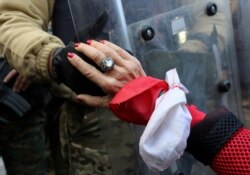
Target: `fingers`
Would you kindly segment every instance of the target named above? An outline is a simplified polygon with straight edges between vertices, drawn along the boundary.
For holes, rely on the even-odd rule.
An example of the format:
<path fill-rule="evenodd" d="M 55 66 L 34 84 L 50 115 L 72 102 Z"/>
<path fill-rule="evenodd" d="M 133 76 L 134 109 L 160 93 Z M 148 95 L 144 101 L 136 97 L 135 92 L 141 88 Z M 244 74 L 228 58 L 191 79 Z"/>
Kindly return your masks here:
<path fill-rule="evenodd" d="M 105 40 L 102 40 L 101 43 L 102 43 L 113 50 L 119 55 L 123 58 L 127 60 L 136 59 L 135 57 L 134 57 L 130 54 L 118 46 L 112 43 Z"/>
<path fill-rule="evenodd" d="M 103 74 L 93 66 L 89 64 L 82 59 L 77 55 L 72 53 L 69 53 L 68 55 L 68 59 L 74 67 L 75 67 L 86 77 L 90 80 L 95 83 L 99 86 L 102 87 L 103 80 L 106 78 L 104 74 Z"/>
<path fill-rule="evenodd" d="M 88 40 L 89 45 L 94 49 L 96 53 L 95 58 L 92 53 L 92 58 L 91 55 L 89 55 L 91 59 L 95 61 L 95 63 L 99 65 L 100 61 L 106 57 L 111 57 L 114 61 L 116 65 L 123 66 L 123 67 L 127 64 L 124 58 L 119 55 L 116 51 L 109 47 L 104 44 L 104 41 L 102 42 L 103 43 L 92 40 Z M 87 48 L 84 44 L 79 44 L 77 48 L 76 46 L 76 50 L 80 51 L 84 53 Z M 96 58 L 96 55 L 103 55 L 99 57 L 99 59 Z M 99 54 L 99 53 L 103 53 L 104 54 Z M 91 52 L 90 49 L 89 51 Z"/>
<path fill-rule="evenodd" d="M 97 69 L 93 66 L 82 60 L 78 55 L 71 53 L 69 54 L 68 55 L 68 59 L 72 65 L 76 68 L 86 77 L 91 81 L 98 85 L 98 86 L 102 88 L 102 90 L 108 94 L 113 95 L 117 92 L 118 92 L 121 87 L 127 82 L 129 81 L 128 78 L 132 79 L 131 78 L 127 76 L 127 72 L 118 67 L 114 68 L 117 71 L 113 71 L 107 72 L 110 74 L 104 74 Z"/>
<path fill-rule="evenodd" d="M 106 57 L 111 57 L 115 63 L 113 68 L 103 73 L 102 72 L 86 62 L 77 55 L 69 52 L 68 56 L 69 60 L 73 66 L 77 68 L 83 75 L 96 84 L 101 87 L 103 91 L 110 95 L 114 95 L 116 93 L 127 83 L 132 80 L 141 76 L 145 76 L 145 73 L 139 61 L 134 57 L 119 47 L 107 41 L 98 42 L 93 40 L 88 40 L 87 43 L 89 44 L 80 43 L 76 43 L 75 48 L 77 51 L 81 52 L 96 63 L 98 66 L 102 60 Z"/>
<path fill-rule="evenodd" d="M 13 91 L 17 92 L 24 91 L 29 87 L 31 83 L 26 79 L 20 75 L 17 76 L 18 72 L 14 69 L 12 69 L 5 77 L 3 81 L 5 83 L 9 82 L 11 79 L 16 78 L 14 84 L 12 88 L 13 88 Z"/>
<path fill-rule="evenodd" d="M 15 69 L 12 69 L 5 77 L 3 81 L 5 83 L 9 82 L 12 78 L 15 78 L 18 73 L 17 72 Z"/>
<path fill-rule="evenodd" d="M 91 59 L 98 65 L 99 65 L 102 60 L 106 57 L 105 54 L 104 54 L 95 48 L 88 45 L 89 44 L 82 43 L 78 43 L 74 46 L 76 46 L 75 48 L 76 50 L 81 52 L 85 54 L 83 55 L 85 55 Z"/>
<path fill-rule="evenodd" d="M 98 96 L 94 96 L 83 94 L 81 94 L 77 96 L 77 101 L 85 105 L 91 106 L 94 107 L 108 107 L 109 105 L 109 101 L 110 103 L 111 97 L 109 96 L 101 96 L 103 97 Z"/>
<path fill-rule="evenodd" d="M 101 60 L 108 56 L 109 57 L 110 57 L 114 60 L 115 64 L 115 66 L 119 66 L 125 68 L 133 77 L 134 78 L 141 76 L 145 76 L 145 73 L 140 63 L 137 59 L 127 52 L 118 46 L 110 42 L 103 40 L 99 42 L 92 40 L 88 40 L 88 44 L 80 43 L 77 44 L 76 50 L 81 52 L 91 59 L 98 65 L 100 64 Z"/>
<path fill-rule="evenodd" d="M 29 87 L 31 83 L 26 79 L 20 75 L 17 76 L 19 77 L 17 77 L 13 86 L 13 91 L 17 92 L 24 91 Z"/>
<path fill-rule="evenodd" d="M 103 40 L 99 42 L 101 42 L 102 43 L 94 42 L 90 45 L 94 47 L 95 47 L 105 53 L 106 53 L 105 55 L 110 53 L 114 53 L 111 55 L 111 54 L 107 56 L 110 56 L 114 59 L 116 64 L 118 64 L 116 60 L 114 58 L 120 58 L 119 61 L 121 62 L 120 65 L 128 70 L 133 72 L 135 76 L 136 77 L 140 76 L 144 76 L 146 75 L 143 69 L 139 60 L 126 51 L 120 47 L 108 41 L 104 40 Z M 102 46 L 107 46 L 105 47 L 100 47 Z M 107 51 L 108 49 L 108 53 Z M 111 52 L 112 51 L 114 52 Z M 120 56 L 117 56 L 118 55 Z"/>

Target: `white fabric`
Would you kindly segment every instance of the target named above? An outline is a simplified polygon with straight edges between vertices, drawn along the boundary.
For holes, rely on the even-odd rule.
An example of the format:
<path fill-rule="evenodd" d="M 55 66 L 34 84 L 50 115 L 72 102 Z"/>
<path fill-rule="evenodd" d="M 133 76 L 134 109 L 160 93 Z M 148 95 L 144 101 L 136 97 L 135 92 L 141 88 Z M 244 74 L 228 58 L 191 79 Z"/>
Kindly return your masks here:
<path fill-rule="evenodd" d="M 187 143 L 187 139 L 190 133 L 191 116 L 188 110 L 185 105 L 186 103 L 186 98 L 185 94 L 186 90 L 184 86 L 180 82 L 176 69 L 172 69 L 166 73 L 166 80 L 170 87 L 168 91 L 162 95 L 157 99 L 155 109 L 141 137 L 139 145 L 139 149 L 141 157 L 149 168 L 154 171 L 162 171 L 168 168 L 171 164 L 182 156 L 186 147 Z"/>

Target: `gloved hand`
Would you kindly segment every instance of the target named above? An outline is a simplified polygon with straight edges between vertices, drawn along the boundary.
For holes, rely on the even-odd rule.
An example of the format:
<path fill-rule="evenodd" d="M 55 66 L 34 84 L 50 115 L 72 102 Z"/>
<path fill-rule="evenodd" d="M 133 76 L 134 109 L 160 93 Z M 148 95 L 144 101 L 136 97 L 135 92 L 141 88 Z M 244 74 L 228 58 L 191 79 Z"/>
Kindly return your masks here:
<path fill-rule="evenodd" d="M 71 42 L 64 48 L 59 48 L 55 50 L 52 56 L 52 75 L 56 80 L 58 82 L 63 83 L 73 90 L 77 94 L 86 94 L 98 96 L 103 96 L 106 94 L 99 87 L 84 76 L 75 68 L 72 65 L 68 60 L 67 55 L 69 52 L 74 53 L 81 57 L 84 61 L 92 65 L 99 70 L 101 70 L 92 60 L 87 57 L 82 53 L 75 50 L 75 42 Z M 100 38 L 102 39 L 106 38 L 106 34 L 103 30 L 108 22 L 109 18 L 109 15 L 107 11 L 103 11 L 100 16 L 91 23 L 81 29 L 77 30 L 77 35 L 71 40 L 78 42 L 86 42 L 89 38 L 94 39 Z"/>
<path fill-rule="evenodd" d="M 63 83 L 73 90 L 75 93 L 80 94 L 99 95 L 101 96 L 106 94 L 95 84 L 83 75 L 74 67 L 72 65 L 69 61 L 67 56 L 68 52 L 77 54 L 80 57 L 86 62 L 92 65 L 101 71 L 99 67 L 92 60 L 87 57 L 82 53 L 75 50 L 75 43 L 71 42 L 64 48 L 58 48 L 54 53 L 52 56 L 52 72 L 57 82 L 62 83 Z"/>

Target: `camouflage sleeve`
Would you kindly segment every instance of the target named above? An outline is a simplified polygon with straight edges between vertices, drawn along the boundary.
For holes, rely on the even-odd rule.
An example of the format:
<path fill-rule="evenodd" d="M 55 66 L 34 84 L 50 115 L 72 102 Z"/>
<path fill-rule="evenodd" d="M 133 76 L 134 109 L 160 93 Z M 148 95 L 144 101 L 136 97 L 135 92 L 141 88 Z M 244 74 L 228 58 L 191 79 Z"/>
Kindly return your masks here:
<path fill-rule="evenodd" d="M 0 0 L 0 12 L 0 31 L 1 35 L 0 40 L 0 53 L 3 54 L 10 64 L 22 75 L 33 81 L 40 82 L 46 82 L 51 81 L 48 70 L 48 60 L 49 56 L 54 49 L 58 47 L 62 47 L 63 45 L 62 41 L 58 38 L 47 33 L 47 29 L 49 22 L 50 18 L 52 14 L 54 4 L 54 0 L 43 1 L 39 0 L 35 1 L 31 0 Z"/>

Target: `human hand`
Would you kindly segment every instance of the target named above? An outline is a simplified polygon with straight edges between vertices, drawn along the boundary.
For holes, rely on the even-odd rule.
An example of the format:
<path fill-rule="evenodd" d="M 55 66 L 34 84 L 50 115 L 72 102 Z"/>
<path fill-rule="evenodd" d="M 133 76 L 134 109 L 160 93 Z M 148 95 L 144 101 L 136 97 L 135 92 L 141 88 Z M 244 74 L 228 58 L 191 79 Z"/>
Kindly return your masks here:
<path fill-rule="evenodd" d="M 64 84 L 77 94 L 82 94 L 97 95 L 102 96 L 106 94 L 95 84 L 96 83 L 91 82 L 88 78 L 84 76 L 69 62 L 68 57 L 68 53 L 73 53 L 78 55 L 78 56 L 89 64 L 93 65 L 97 68 L 99 68 L 94 62 L 85 55 L 83 53 L 79 52 L 75 49 L 75 43 L 73 42 L 68 42 L 70 43 L 63 48 L 57 48 L 51 55 L 49 63 L 49 70 L 53 79 L 58 83 L 62 83 Z"/>
<path fill-rule="evenodd" d="M 83 103 L 92 106 L 100 106 L 107 107 L 111 99 L 125 84 L 134 79 L 146 75 L 139 61 L 134 57 L 121 48 L 114 44 L 107 41 L 103 41 L 99 42 L 92 40 L 87 41 L 88 44 L 81 43 L 77 43 L 75 49 L 80 52 L 81 52 L 92 60 L 99 66 L 102 60 L 107 57 L 111 57 L 115 64 L 112 70 L 110 70 L 104 73 L 99 70 L 92 65 L 88 64 L 82 59 L 78 56 L 76 54 L 70 53 L 68 55 L 69 60 L 73 66 L 77 68 L 83 75 L 96 84 L 108 95 L 103 97 L 97 96 L 93 96 L 85 94 L 81 94 L 77 96 L 78 100 Z"/>
<path fill-rule="evenodd" d="M 32 83 L 25 78 L 19 74 L 18 73 L 15 69 L 12 69 L 5 77 L 3 81 L 5 83 L 7 83 L 13 80 L 14 78 L 15 80 L 13 81 L 15 81 L 12 87 L 14 89 L 12 90 L 16 92 L 25 91 L 30 85 Z"/>

